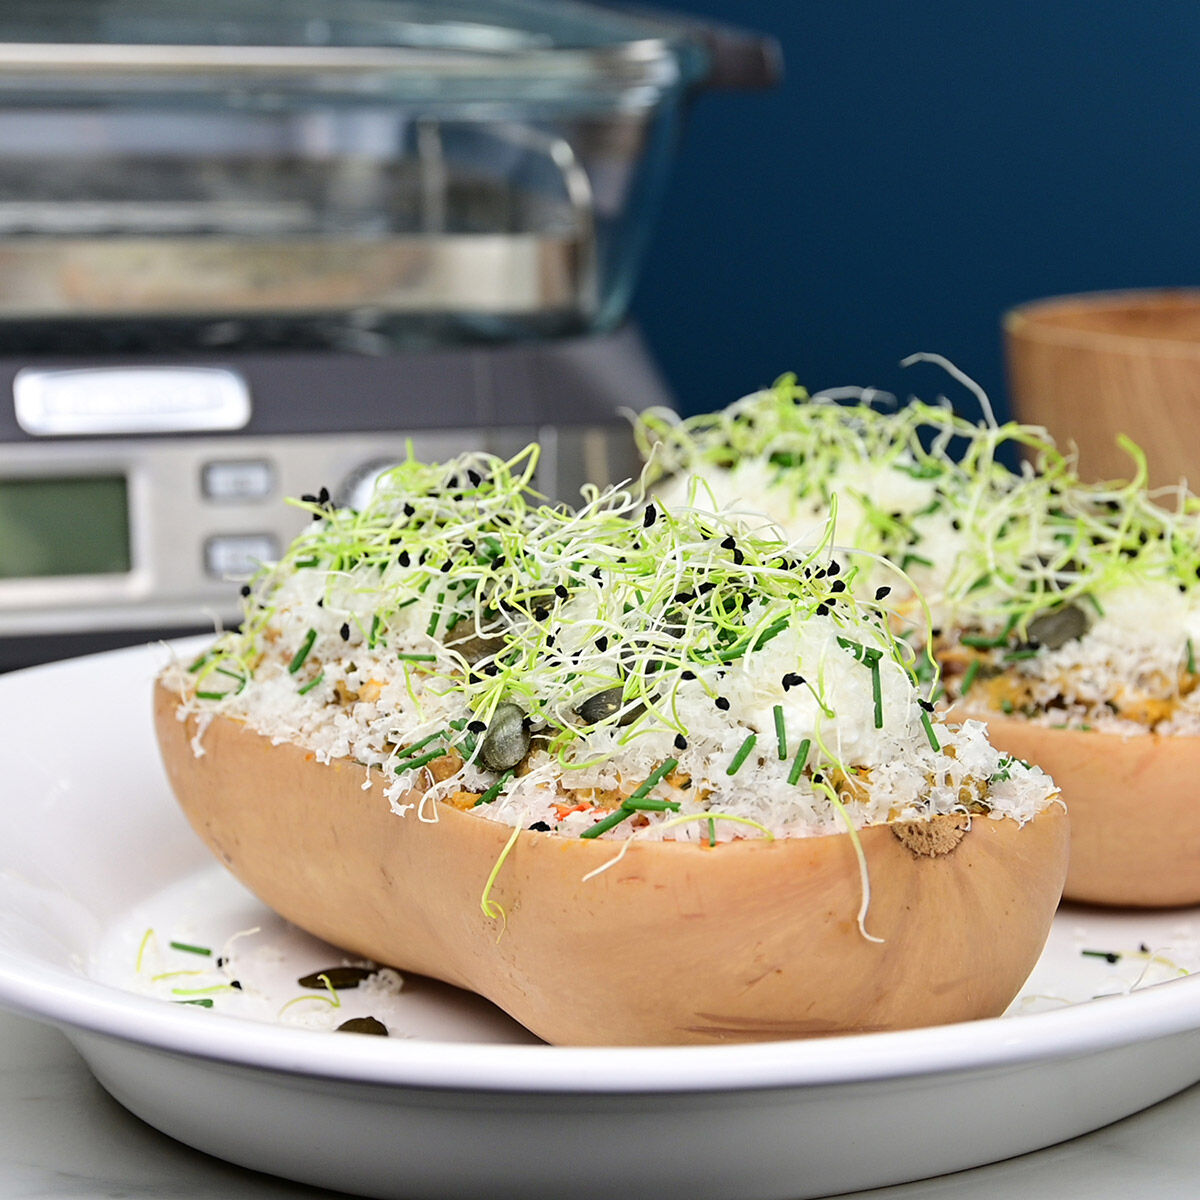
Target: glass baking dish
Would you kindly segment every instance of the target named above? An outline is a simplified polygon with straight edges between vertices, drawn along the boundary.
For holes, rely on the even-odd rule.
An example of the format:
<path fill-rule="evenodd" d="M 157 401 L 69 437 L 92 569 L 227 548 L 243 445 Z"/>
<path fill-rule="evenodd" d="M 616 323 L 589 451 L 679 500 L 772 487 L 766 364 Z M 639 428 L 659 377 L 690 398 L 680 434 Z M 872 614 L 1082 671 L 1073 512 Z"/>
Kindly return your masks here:
<path fill-rule="evenodd" d="M 571 2 L 452 0 L 220 0 L 200 6 L 169 0 L 16 0 L 0 9 L 0 351 L 89 353 L 171 348 L 331 347 L 375 354 L 418 343 L 572 334 L 613 328 L 623 317 L 688 97 L 708 86 L 767 86 L 774 80 L 778 57 L 770 41 L 640 10 L 635 14 Z"/>

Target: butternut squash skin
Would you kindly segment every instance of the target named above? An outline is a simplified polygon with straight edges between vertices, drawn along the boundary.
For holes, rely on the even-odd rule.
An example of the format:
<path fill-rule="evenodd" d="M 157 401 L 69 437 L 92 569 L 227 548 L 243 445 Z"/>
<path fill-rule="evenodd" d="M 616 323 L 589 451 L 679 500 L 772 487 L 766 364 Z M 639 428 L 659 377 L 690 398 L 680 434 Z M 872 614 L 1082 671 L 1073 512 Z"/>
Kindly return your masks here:
<path fill-rule="evenodd" d="M 848 835 L 703 846 L 678 843 L 633 843 L 619 863 L 586 882 L 583 876 L 612 859 L 620 844 L 523 830 L 500 870 L 490 895 L 507 913 L 503 923 L 482 913 L 480 896 L 512 830 L 507 826 L 439 804 L 436 823 L 394 814 L 382 793 L 383 779 L 350 762 L 321 763 L 299 746 L 274 744 L 236 722 L 217 717 L 203 734 L 204 755 L 193 755 L 194 719 L 177 720 L 178 698 L 160 684 L 155 691 L 156 725 L 166 771 L 184 813 L 218 858 L 270 907 L 303 929 L 359 955 L 467 988 L 488 998 L 544 1040 L 561 1045 L 638 1045 L 762 1040 L 913 1027 L 999 1015 L 1016 995 L 1042 950 L 1066 875 L 1068 820 L 1057 804 L 1023 826 L 1009 820 L 944 818 L 910 827 L 878 826 L 862 831 L 872 893 L 867 929 L 884 942 L 867 941 L 857 930 L 861 878 Z"/>
<path fill-rule="evenodd" d="M 1070 861 L 1064 896 L 1069 900 L 1106 906 L 1171 907 L 1200 904 L 1200 738 L 1149 734 L 1128 737 L 1092 730 L 1056 729 L 1014 717 L 998 716 L 990 712 L 957 713 L 986 722 L 992 744 L 1043 768 L 1059 786 L 1070 815 Z"/>

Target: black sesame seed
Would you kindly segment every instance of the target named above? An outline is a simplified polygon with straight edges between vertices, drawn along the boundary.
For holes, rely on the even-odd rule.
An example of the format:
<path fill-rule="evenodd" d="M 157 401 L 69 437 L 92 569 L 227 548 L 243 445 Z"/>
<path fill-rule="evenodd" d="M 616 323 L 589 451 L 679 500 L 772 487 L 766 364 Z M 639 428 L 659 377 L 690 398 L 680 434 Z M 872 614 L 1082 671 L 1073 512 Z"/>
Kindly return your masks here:
<path fill-rule="evenodd" d="M 411 556 L 407 550 L 402 550 L 397 557 L 397 563 L 402 567 L 408 567 L 411 563 Z"/>
<path fill-rule="evenodd" d="M 841 568 L 840 563 L 836 560 L 830 560 L 827 571 L 829 575 L 836 575 L 840 573 Z"/>
<path fill-rule="evenodd" d="M 825 604 L 819 604 L 815 611 L 817 616 L 826 616 L 829 612 L 829 607 Z"/>
<path fill-rule="evenodd" d="M 249 585 L 243 585 L 240 589 L 240 595 L 243 597 L 247 597 L 251 594 L 251 589 Z"/>
<path fill-rule="evenodd" d="M 497 568 L 502 567 L 506 561 L 506 556 L 502 555 L 498 555 L 492 562 L 492 567 Z"/>
<path fill-rule="evenodd" d="M 876 601 L 881 601 L 891 593 L 891 588 L 888 586 L 882 586 L 876 589 L 875 596 Z"/>
<path fill-rule="evenodd" d="M 447 573 L 453 568 L 454 564 L 452 559 L 448 559 L 440 566 L 440 572 Z"/>
<path fill-rule="evenodd" d="M 681 674 L 681 678 L 684 680 L 694 680 L 696 677 L 695 673 L 689 669 L 685 669 Z"/>
<path fill-rule="evenodd" d="M 784 690 L 787 691 L 794 687 L 804 685 L 805 681 L 803 676 L 794 672 L 789 672 L 782 677 L 781 682 Z"/>
<path fill-rule="evenodd" d="M 726 698 L 722 696 L 718 696 L 714 702 L 717 708 L 723 711 L 728 711 L 730 708 L 730 701 Z"/>
<path fill-rule="evenodd" d="M 411 518 L 415 513 L 415 507 L 410 503 L 406 503 L 403 508 L 403 512 L 406 517 Z"/>
<path fill-rule="evenodd" d="M 551 832 L 551 826 L 544 821 L 539 820 L 531 824 L 528 828 L 532 831 L 545 832 Z"/>
<path fill-rule="evenodd" d="M 731 535 L 723 540 L 720 544 L 723 549 L 732 550 L 736 549 L 736 542 L 733 536 Z"/>
<path fill-rule="evenodd" d="M 557 584 L 554 590 L 556 596 L 560 599 L 564 600 L 569 597 L 569 591 L 563 584 Z"/>
<path fill-rule="evenodd" d="M 657 515 L 656 510 L 652 505 L 645 510 L 643 521 L 644 528 L 650 528 L 655 522 Z"/>
<path fill-rule="evenodd" d="M 836 579 L 831 585 L 831 591 L 834 593 L 840 593 L 845 591 L 846 585 L 844 581 L 840 579 Z"/>
<path fill-rule="evenodd" d="M 230 987 L 236 990 L 243 990 L 242 984 L 237 980 L 232 980 L 229 984 Z"/>
<path fill-rule="evenodd" d="M 342 640 L 347 641 L 350 639 L 351 631 L 349 623 L 343 623 L 340 628 L 339 632 Z"/>
<path fill-rule="evenodd" d="M 485 732 L 488 727 L 486 723 L 480 720 L 476 719 L 470 721 L 466 727 L 470 732 L 477 733 Z"/>
<path fill-rule="evenodd" d="M 602 652 L 606 650 L 610 641 L 607 636 L 602 635 L 596 638 L 595 642 L 596 648 Z"/>
<path fill-rule="evenodd" d="M 687 738 L 682 734 L 677 734 L 674 740 L 674 747 L 678 750 L 682 751 L 687 749 L 688 743 Z"/>

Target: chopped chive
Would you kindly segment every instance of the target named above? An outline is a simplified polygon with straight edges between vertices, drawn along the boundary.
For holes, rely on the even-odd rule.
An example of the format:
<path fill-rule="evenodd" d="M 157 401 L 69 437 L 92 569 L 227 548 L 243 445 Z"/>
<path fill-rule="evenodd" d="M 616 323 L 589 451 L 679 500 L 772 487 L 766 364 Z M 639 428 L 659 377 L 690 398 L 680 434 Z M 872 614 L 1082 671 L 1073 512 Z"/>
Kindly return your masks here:
<path fill-rule="evenodd" d="M 929 567 L 934 565 L 931 560 L 915 553 L 909 553 L 904 555 L 900 565 L 902 571 L 907 571 L 909 565 L 914 563 Z"/>
<path fill-rule="evenodd" d="M 376 647 L 379 628 L 382 620 L 377 612 L 373 616 L 369 634 L 367 640 L 368 649 L 372 649 Z"/>
<path fill-rule="evenodd" d="M 316 688 L 324 679 L 324 672 L 322 671 L 313 679 L 298 689 L 298 694 L 303 695 L 307 694 Z"/>
<path fill-rule="evenodd" d="M 921 711 L 921 721 L 928 739 L 933 750 L 940 751 L 940 743 L 936 736 L 931 723 L 929 713 L 922 708 Z"/>
<path fill-rule="evenodd" d="M 405 653 L 397 653 L 396 658 L 401 661 L 420 662 L 431 662 L 436 661 L 436 655 L 424 653 Z"/>
<path fill-rule="evenodd" d="M 708 826 L 709 846 L 711 847 L 716 845 L 716 823 L 714 818 L 709 817 L 707 822 Z"/>
<path fill-rule="evenodd" d="M 631 797 L 622 802 L 622 806 L 632 811 L 679 811 L 680 807 L 679 802 L 646 797 L 635 799 Z"/>
<path fill-rule="evenodd" d="M 883 728 L 883 711 L 881 673 L 880 665 L 881 655 L 880 651 L 875 651 L 868 661 L 869 668 L 872 675 L 872 691 L 874 707 L 874 727 L 878 729 Z"/>
<path fill-rule="evenodd" d="M 963 677 L 960 688 L 960 696 L 964 697 L 969 693 L 979 671 L 981 663 L 980 659 L 973 659 L 970 663 Z"/>
<path fill-rule="evenodd" d="M 198 657 L 188 666 L 187 671 L 190 673 L 195 673 L 208 662 L 210 655 L 207 651 Z"/>
<path fill-rule="evenodd" d="M 1118 962 L 1121 956 L 1118 952 L 1083 949 L 1081 953 L 1082 956 L 1102 958 L 1110 964 L 1114 964 Z"/>
<path fill-rule="evenodd" d="M 752 650 L 759 650 L 769 641 L 788 627 L 790 616 L 784 616 L 775 621 L 763 631 L 753 643 Z"/>
<path fill-rule="evenodd" d="M 674 758 L 668 758 L 661 763 L 647 778 L 626 800 L 631 801 L 638 801 L 647 795 L 649 791 L 678 765 L 678 760 Z"/>
<path fill-rule="evenodd" d="M 1100 617 L 1105 617 L 1105 611 L 1101 603 L 1095 595 L 1091 593 L 1087 593 L 1085 597 L 1092 605 Z"/>
<path fill-rule="evenodd" d="M 196 999 L 176 1000 L 174 1003 L 186 1005 L 191 1005 L 206 1008 L 212 1008 L 215 1002 L 210 998 L 194 998 Z"/>
<path fill-rule="evenodd" d="M 435 601 L 435 607 L 432 613 L 426 629 L 426 635 L 432 637 L 435 632 L 442 614 L 442 608 L 445 598 L 445 592 L 439 592 Z"/>
<path fill-rule="evenodd" d="M 782 760 L 787 758 L 787 749 L 786 732 L 782 705 L 776 704 L 773 709 L 778 751 L 778 756 Z"/>
<path fill-rule="evenodd" d="M 580 838 L 593 839 L 613 828 L 633 815 L 634 810 L 623 805 L 610 813 L 604 818 L 581 833 Z"/>
<path fill-rule="evenodd" d="M 488 788 L 483 792 L 475 803 L 474 807 L 493 802 L 514 775 L 514 770 L 509 770 L 502 775 Z"/>
<path fill-rule="evenodd" d="M 806 764 L 812 739 L 806 738 L 800 744 L 788 776 L 788 785 L 796 785 Z"/>
<path fill-rule="evenodd" d="M 726 772 L 728 776 L 734 776 L 744 763 L 756 744 L 757 734 L 750 733 L 734 756 Z"/>
<path fill-rule="evenodd" d="M 447 754 L 447 750 L 442 747 L 415 758 L 408 759 L 398 764 L 394 769 L 397 774 L 410 770 L 415 770 Z"/>
<path fill-rule="evenodd" d="M 1001 700 L 1001 711 L 1007 715 L 1012 713 L 1014 710 L 1013 702 L 1009 699 L 1005 698 Z"/>
<path fill-rule="evenodd" d="M 394 611 L 399 611 L 410 606 L 418 601 L 420 595 L 415 595 L 394 606 Z"/>
<path fill-rule="evenodd" d="M 309 629 L 304 640 L 287 667 L 290 674 L 295 674 L 300 668 L 309 655 L 317 636 L 316 629 Z"/>
<path fill-rule="evenodd" d="M 971 634 L 965 635 L 960 639 L 963 644 L 978 649 L 989 649 L 1001 647 L 1005 644 L 1016 625 L 1018 618 L 1016 614 L 1010 614 L 1006 624 L 1000 634 L 993 636 L 978 634 Z"/>
<path fill-rule="evenodd" d="M 1189 637 L 1186 643 L 1186 666 L 1189 674 L 1196 674 L 1196 662 L 1194 648 L 1192 639 Z"/>
<path fill-rule="evenodd" d="M 201 956 L 211 956 L 212 952 L 210 948 L 172 940 L 168 943 L 170 947 L 177 950 Z"/>
<path fill-rule="evenodd" d="M 230 696 L 238 694 L 236 690 L 232 690 L 228 692 L 218 692 L 197 690 L 195 693 L 196 698 L 203 700 L 215 701 L 222 700 Z"/>
<path fill-rule="evenodd" d="M 436 739 L 444 736 L 444 731 L 438 730 L 406 747 L 403 752 L 401 757 L 406 759 L 414 756 L 417 752 Z"/>
<path fill-rule="evenodd" d="M 1005 656 L 1005 662 L 1013 662 L 1027 660 L 1038 656 L 1042 651 L 1038 648 L 1031 647 L 1009 651 Z"/>

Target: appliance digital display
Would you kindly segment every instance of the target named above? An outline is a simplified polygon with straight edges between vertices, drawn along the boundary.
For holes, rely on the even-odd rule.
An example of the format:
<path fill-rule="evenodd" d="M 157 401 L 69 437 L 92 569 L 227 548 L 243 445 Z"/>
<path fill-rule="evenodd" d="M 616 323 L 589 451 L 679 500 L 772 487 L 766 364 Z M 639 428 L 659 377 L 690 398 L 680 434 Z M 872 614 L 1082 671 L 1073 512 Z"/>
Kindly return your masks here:
<path fill-rule="evenodd" d="M 121 573 L 131 570 L 131 559 L 127 481 L 123 475 L 0 478 L 0 579 Z"/>

